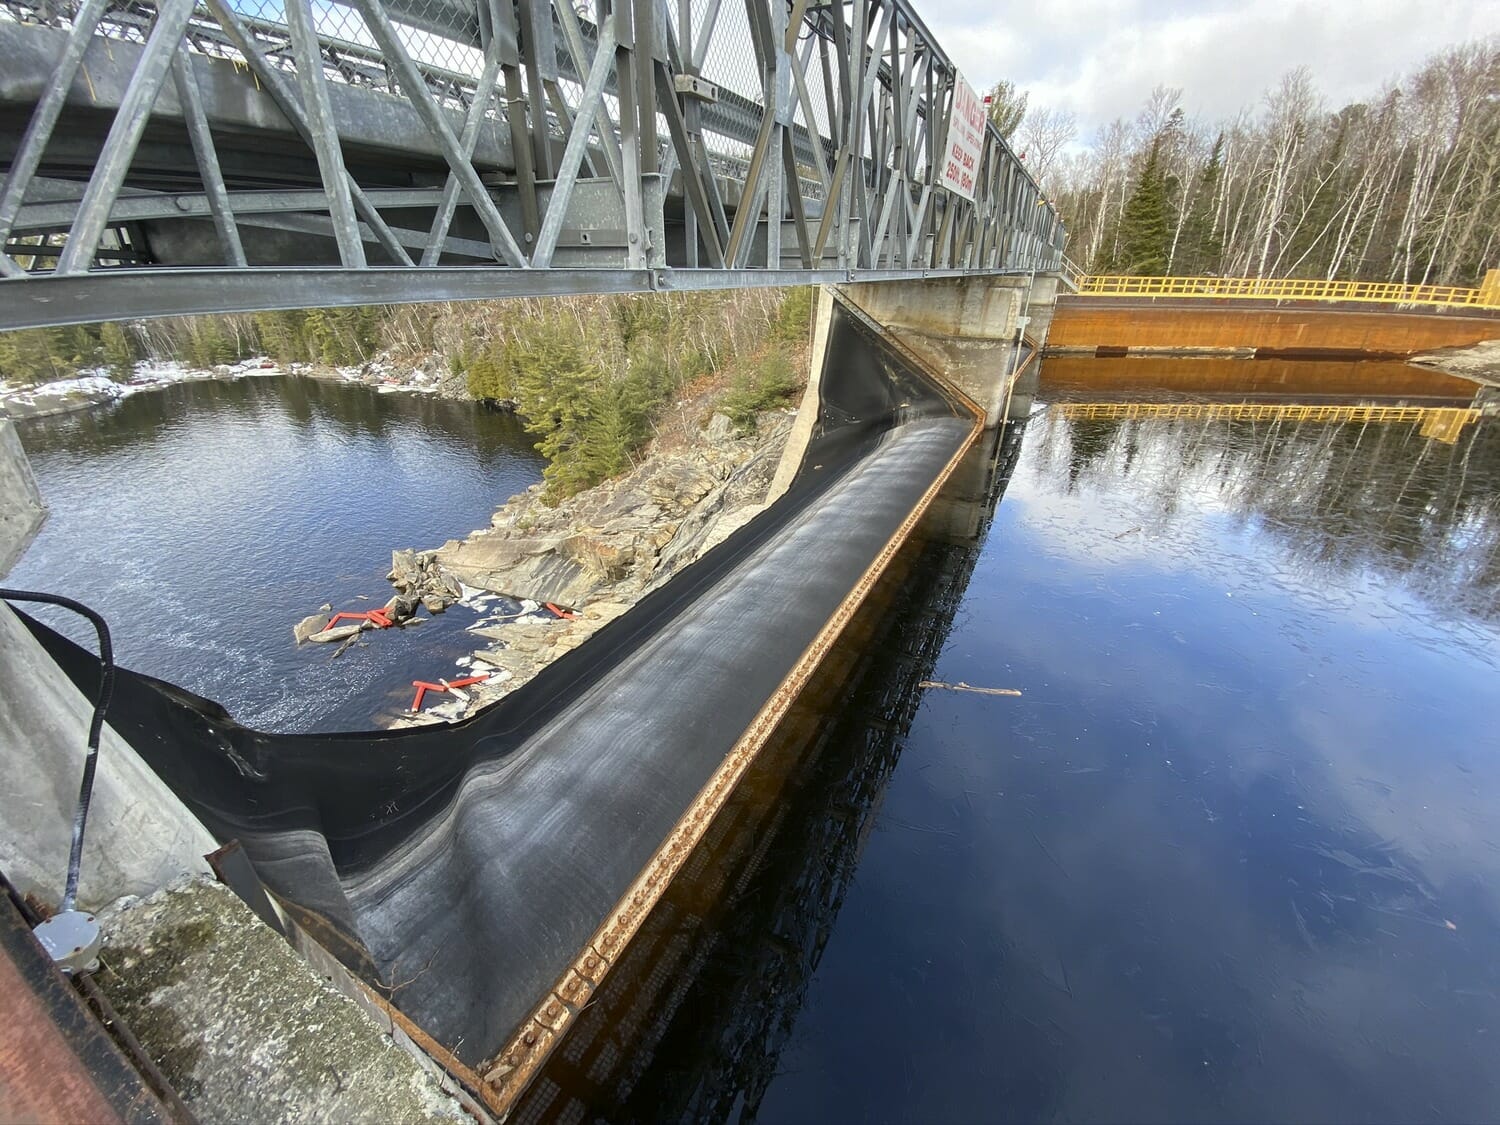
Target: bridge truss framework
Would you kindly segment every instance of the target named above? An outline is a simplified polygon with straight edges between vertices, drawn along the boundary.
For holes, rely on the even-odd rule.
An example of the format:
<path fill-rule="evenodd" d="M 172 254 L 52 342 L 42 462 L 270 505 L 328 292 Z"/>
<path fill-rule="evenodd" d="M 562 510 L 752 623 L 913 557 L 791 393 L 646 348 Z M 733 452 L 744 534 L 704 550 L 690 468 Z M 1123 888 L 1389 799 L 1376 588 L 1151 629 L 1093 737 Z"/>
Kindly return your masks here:
<path fill-rule="evenodd" d="M 177 313 L 564 293 L 753 286 L 1056 269 L 1065 235 L 1057 216 L 1008 144 L 988 126 L 972 201 L 939 185 L 959 72 L 906 0 L 231 0 L 0 0 L 0 328 Z"/>

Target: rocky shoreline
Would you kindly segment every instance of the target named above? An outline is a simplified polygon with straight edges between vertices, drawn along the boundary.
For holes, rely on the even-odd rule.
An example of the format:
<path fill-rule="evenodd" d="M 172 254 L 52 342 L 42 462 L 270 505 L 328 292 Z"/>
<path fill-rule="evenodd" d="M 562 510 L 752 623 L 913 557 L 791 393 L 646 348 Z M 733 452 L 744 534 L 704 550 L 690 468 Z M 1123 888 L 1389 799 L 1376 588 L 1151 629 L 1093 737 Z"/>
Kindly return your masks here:
<path fill-rule="evenodd" d="M 395 727 L 458 720 L 514 691 L 748 522 L 774 499 L 773 484 L 796 417 L 795 409 L 763 411 L 747 431 L 715 408 L 728 389 L 728 377 L 718 374 L 683 392 L 634 469 L 556 503 L 540 482 L 501 505 L 487 526 L 435 547 L 394 550 L 389 574 L 395 592 L 380 609 L 337 612 L 328 604 L 294 624 L 294 642 L 327 645 L 336 659 L 367 631 L 409 627 L 458 606 L 475 618 L 465 629 L 474 640 L 470 653 L 456 657 L 454 674 L 431 683 L 427 705 L 394 719 Z M 36 418 L 112 405 L 134 395 L 187 382 L 287 375 L 366 385 L 382 393 L 416 393 L 473 401 L 465 380 L 434 354 L 411 364 L 383 355 L 357 367 L 284 366 L 262 356 L 211 368 L 192 368 L 177 362 L 141 362 L 129 381 L 118 381 L 103 371 L 87 371 L 72 379 L 21 387 L 0 384 L 0 417 Z"/>
<path fill-rule="evenodd" d="M 431 586 L 461 595 L 452 599 L 478 613 L 478 620 L 466 630 L 476 639 L 473 653 L 458 658 L 449 698 L 436 706 L 402 716 L 396 727 L 462 719 L 521 686 L 753 518 L 773 500 L 772 485 L 796 415 L 791 410 L 766 412 L 752 434 L 741 434 L 724 414 L 713 414 L 707 425 L 675 442 L 661 441 L 632 471 L 551 506 L 540 484 L 512 498 L 494 513 L 490 526 L 426 551 L 395 551 L 390 577 L 401 595 Z"/>

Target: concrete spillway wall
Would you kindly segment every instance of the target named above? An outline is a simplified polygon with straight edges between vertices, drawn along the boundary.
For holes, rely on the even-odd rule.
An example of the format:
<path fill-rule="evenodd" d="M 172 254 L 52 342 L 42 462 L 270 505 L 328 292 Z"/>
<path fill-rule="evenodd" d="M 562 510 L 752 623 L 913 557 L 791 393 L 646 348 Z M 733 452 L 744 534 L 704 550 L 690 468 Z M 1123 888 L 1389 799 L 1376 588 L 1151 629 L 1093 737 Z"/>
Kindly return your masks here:
<path fill-rule="evenodd" d="M 1099 298 L 1068 296 L 1058 299 L 1048 344 L 1048 350 L 1117 353 L 1142 351 L 1402 357 L 1443 348 L 1464 346 L 1500 337 L 1500 313 L 1344 306 L 1202 299 L 1170 301 L 1147 298 Z"/>
<path fill-rule="evenodd" d="M 1046 274 L 1002 277 L 967 277 L 908 282 L 874 282 L 843 286 L 841 296 L 873 319 L 922 365 L 956 387 L 981 407 L 989 428 L 1006 419 L 1024 418 L 1030 409 L 1037 371 L 1024 365 L 1025 353 L 1046 344 L 1057 298 L 1058 278 Z"/>

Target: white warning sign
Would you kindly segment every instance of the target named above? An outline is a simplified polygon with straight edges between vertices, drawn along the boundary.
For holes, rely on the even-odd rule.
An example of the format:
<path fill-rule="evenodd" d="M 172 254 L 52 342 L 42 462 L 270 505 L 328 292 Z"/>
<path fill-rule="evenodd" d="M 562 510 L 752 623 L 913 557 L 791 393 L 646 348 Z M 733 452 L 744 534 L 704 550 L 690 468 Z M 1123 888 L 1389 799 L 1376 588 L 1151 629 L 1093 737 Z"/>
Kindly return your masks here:
<path fill-rule="evenodd" d="M 950 119 L 943 170 L 940 181 L 941 185 L 971 201 L 975 198 L 977 180 L 987 124 L 984 106 L 971 86 L 960 74 L 956 79 L 952 113 Z"/>

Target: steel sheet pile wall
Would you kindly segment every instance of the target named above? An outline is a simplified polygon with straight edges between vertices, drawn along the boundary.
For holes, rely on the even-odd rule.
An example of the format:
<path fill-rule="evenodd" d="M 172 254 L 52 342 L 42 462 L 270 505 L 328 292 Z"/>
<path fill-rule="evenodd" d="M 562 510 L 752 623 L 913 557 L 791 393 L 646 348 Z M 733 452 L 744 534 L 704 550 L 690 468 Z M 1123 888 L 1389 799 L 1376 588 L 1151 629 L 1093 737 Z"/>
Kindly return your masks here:
<path fill-rule="evenodd" d="M 817 661 L 977 433 L 973 407 L 916 370 L 857 314 L 838 304 L 831 327 L 818 425 L 789 492 L 762 515 L 541 675 L 487 711 L 454 727 L 325 736 L 273 736 L 239 726 L 217 706 L 145 677 L 123 674 L 109 719 L 218 836 L 240 839 L 265 884 L 358 974 L 389 990 L 397 1007 L 453 1054 L 498 1104 L 512 1097 L 630 937 Z M 37 626 L 71 677 L 90 684 L 93 658 Z"/>

